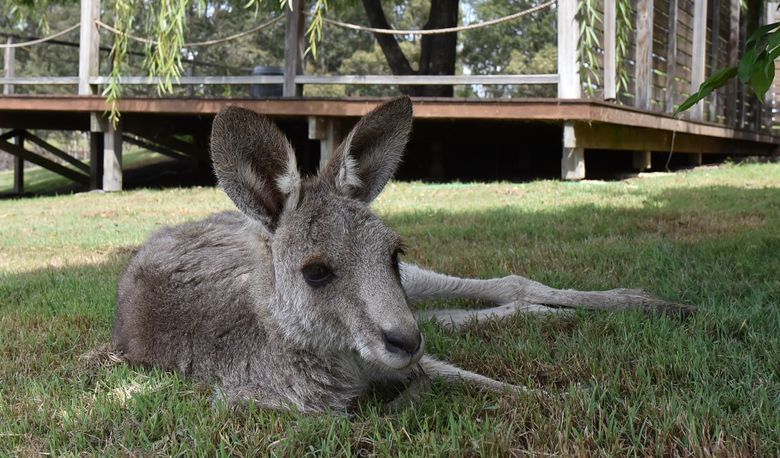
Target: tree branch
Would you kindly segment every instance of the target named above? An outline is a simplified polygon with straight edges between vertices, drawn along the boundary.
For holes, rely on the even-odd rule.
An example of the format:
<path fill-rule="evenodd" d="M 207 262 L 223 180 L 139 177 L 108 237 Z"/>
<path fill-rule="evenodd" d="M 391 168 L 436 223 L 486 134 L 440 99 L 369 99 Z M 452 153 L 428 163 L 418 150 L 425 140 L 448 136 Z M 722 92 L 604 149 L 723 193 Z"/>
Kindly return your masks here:
<path fill-rule="evenodd" d="M 378 34 L 374 34 L 376 39 L 380 46 L 391 70 L 394 75 L 412 75 L 417 73 L 411 66 L 394 35 Z M 391 28 L 387 21 L 386 17 L 382 8 L 380 0 L 361 0 L 370 25 L 375 28 Z"/>

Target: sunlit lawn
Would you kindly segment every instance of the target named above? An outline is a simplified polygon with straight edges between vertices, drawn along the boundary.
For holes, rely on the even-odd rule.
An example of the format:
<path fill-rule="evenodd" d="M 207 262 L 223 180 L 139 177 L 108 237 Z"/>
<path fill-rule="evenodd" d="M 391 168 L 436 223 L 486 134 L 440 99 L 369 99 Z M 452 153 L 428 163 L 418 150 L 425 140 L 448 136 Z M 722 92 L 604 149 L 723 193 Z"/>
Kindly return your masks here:
<path fill-rule="evenodd" d="M 555 286 L 582 289 L 641 287 L 669 300 L 699 305 L 699 314 L 686 322 L 637 314 L 580 313 L 569 317 L 518 317 L 507 322 L 452 333 L 428 322 L 422 327 L 430 352 L 466 368 L 512 383 L 543 387 L 554 394 L 550 399 L 485 393 L 473 387 L 436 384 L 419 406 L 394 413 L 367 399 L 353 417 L 265 412 L 250 406 L 233 409 L 210 406 L 210 388 L 169 373 L 133 368 L 107 358 L 101 349 L 110 341 L 116 283 L 134 248 L 156 227 L 201 217 L 233 206 L 218 189 L 205 188 L 82 194 L 0 201 L 0 455 L 74 454 L 97 455 L 306 455 L 493 455 L 558 454 L 562 455 L 691 454 L 778 456 L 780 444 L 780 164 L 732 166 L 615 182 L 551 182 L 434 185 L 397 183 L 390 186 L 373 206 L 409 245 L 405 259 L 450 274 L 484 277 L 518 273 Z"/>

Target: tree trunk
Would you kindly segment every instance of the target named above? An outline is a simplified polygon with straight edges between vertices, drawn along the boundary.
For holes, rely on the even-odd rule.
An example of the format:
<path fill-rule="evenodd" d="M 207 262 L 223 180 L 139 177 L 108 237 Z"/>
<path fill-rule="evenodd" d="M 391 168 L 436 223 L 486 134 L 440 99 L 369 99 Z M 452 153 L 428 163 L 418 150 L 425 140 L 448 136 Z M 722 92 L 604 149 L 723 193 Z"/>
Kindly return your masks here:
<path fill-rule="evenodd" d="M 394 35 L 375 34 L 376 39 L 380 46 L 391 70 L 394 75 L 454 75 L 456 59 L 457 32 L 444 34 L 424 35 L 421 40 L 421 54 L 417 72 L 413 69 Z M 427 30 L 457 26 L 459 7 L 459 0 L 432 0 L 428 20 L 423 28 Z M 442 97 L 453 97 L 453 86 L 399 86 L 401 93 L 413 96 Z M 370 25 L 375 28 L 391 28 L 382 9 L 380 0 L 362 0 Z"/>
<path fill-rule="evenodd" d="M 422 36 L 419 74 L 426 75 L 454 75 L 456 59 L 457 32 L 443 34 L 427 35 Z M 457 26 L 459 5 L 459 0 L 432 0 L 428 21 L 423 29 L 435 29 L 453 27 Z M 419 95 L 433 97 L 453 97 L 453 86 L 447 85 L 445 86 L 419 86 Z"/>

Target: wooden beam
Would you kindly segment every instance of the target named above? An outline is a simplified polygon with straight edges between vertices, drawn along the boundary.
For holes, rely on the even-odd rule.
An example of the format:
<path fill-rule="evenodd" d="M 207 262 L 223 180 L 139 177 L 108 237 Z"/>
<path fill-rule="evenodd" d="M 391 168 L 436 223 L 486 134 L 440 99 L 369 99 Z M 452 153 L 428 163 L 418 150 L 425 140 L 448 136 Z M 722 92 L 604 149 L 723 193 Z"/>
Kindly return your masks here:
<path fill-rule="evenodd" d="M 87 174 L 91 171 L 89 165 L 84 163 L 68 154 L 68 153 L 57 148 L 40 138 L 28 132 L 24 135 L 28 140 L 42 148 L 51 154 L 67 162 Z"/>
<path fill-rule="evenodd" d="M 730 0 L 729 4 L 730 18 L 729 16 L 730 30 L 728 44 L 728 66 L 737 66 L 739 61 L 740 35 L 740 14 L 741 10 L 740 3 L 741 0 Z M 737 79 L 734 79 L 726 85 L 725 106 L 726 125 L 733 127 L 738 125 L 738 113 L 737 109 L 738 87 Z"/>
<path fill-rule="evenodd" d="M 297 75 L 301 75 L 303 71 L 304 27 L 304 0 L 290 0 L 292 7 L 286 13 L 285 40 L 285 54 L 284 77 L 283 95 L 286 97 L 299 97 L 303 95 L 302 88 L 295 80 Z"/>
<path fill-rule="evenodd" d="M 4 48 L 4 79 L 12 79 L 15 75 L 15 48 L 9 48 Z M 14 90 L 13 84 L 8 83 L 3 84 L 3 95 L 8 95 L 13 94 Z M 7 44 L 9 45 L 13 43 L 13 38 L 9 37 L 7 39 Z"/>
<path fill-rule="evenodd" d="M 0 141 L 0 149 L 6 152 L 22 159 L 40 166 L 69 179 L 80 184 L 88 185 L 89 177 L 86 175 L 45 158 L 7 141 Z"/>
<path fill-rule="evenodd" d="M 345 75 L 335 76 L 299 75 L 294 78 L 294 83 L 299 85 L 304 84 L 332 85 L 339 84 L 366 85 L 424 85 L 439 84 L 462 85 L 476 84 L 497 85 L 550 84 L 558 84 L 558 74 L 524 74 L 522 75 Z M 285 76 L 261 75 L 253 76 L 210 76 L 180 77 L 176 82 L 180 85 L 225 85 L 284 84 Z M 124 85 L 157 85 L 164 78 L 143 76 L 124 76 L 119 78 L 119 82 Z M 12 80 L 18 84 L 48 84 L 54 79 L 47 77 L 26 77 Z M 103 85 L 110 83 L 110 77 L 91 77 L 89 83 Z M 57 77 L 64 85 L 66 81 L 75 81 L 70 77 Z"/>
<path fill-rule="evenodd" d="M 77 85 L 81 83 L 79 77 L 66 76 L 64 77 L 21 77 L 13 76 L 11 77 L 6 77 L 0 78 L 0 83 L 4 83 L 4 86 L 9 85 Z"/>
<path fill-rule="evenodd" d="M 635 107 L 642 109 L 650 109 L 651 107 L 653 80 L 652 81 L 653 63 L 652 57 L 653 39 L 654 0 L 638 0 L 636 8 L 636 54 L 635 77 Z"/>
<path fill-rule="evenodd" d="M 123 134 L 122 137 L 123 141 L 138 146 L 147 150 L 153 152 L 178 160 L 188 162 L 196 162 L 193 157 L 182 154 L 171 149 L 160 146 L 140 139 L 133 136 Z"/>
<path fill-rule="evenodd" d="M 581 97 L 581 84 L 579 70 L 578 45 L 580 28 L 577 19 L 578 0 L 559 0 L 558 4 L 557 27 L 557 60 L 559 80 L 558 85 L 558 97 L 562 99 L 575 99 Z"/>
<path fill-rule="evenodd" d="M 711 23 L 710 32 L 711 30 L 710 64 L 710 68 L 714 71 L 720 67 L 718 64 L 718 56 L 720 49 L 720 0 L 710 0 L 712 5 Z M 708 121 L 717 122 L 718 105 L 719 99 L 717 91 L 713 91 L 713 92 L 709 97 Z"/>
<path fill-rule="evenodd" d="M 780 137 L 763 132 L 731 128 L 706 122 L 676 119 L 669 116 L 596 100 L 538 99 L 486 100 L 440 99 L 414 98 L 414 119 L 468 120 L 473 119 L 489 120 L 566 121 L 584 121 L 603 122 L 633 127 L 644 127 L 708 137 L 731 138 L 775 144 L 780 142 Z M 146 97 L 127 97 L 120 100 L 120 108 L 127 118 L 134 117 L 139 118 L 146 114 L 202 117 L 213 115 L 229 105 L 241 106 L 277 118 L 292 118 L 313 116 L 362 117 L 387 98 L 337 99 L 309 97 L 303 99 L 272 99 L 268 100 L 228 98 L 186 99 Z M 39 117 L 56 115 L 65 118 L 105 109 L 105 101 L 102 97 L 66 96 L 16 96 L 0 97 L 0 121 L 7 114 L 10 126 L 17 117 Z M 176 150 L 180 149 L 153 138 L 154 142 Z"/>
<path fill-rule="evenodd" d="M 616 38 L 616 1 L 604 1 L 604 52 L 603 56 L 604 64 L 604 100 L 615 100 L 617 97 L 616 91 L 617 81 L 617 73 L 616 50 L 617 43 Z"/>
<path fill-rule="evenodd" d="M 669 0 L 668 25 L 667 48 L 667 75 L 664 105 L 666 113 L 673 113 L 675 109 L 675 96 L 677 92 L 675 81 L 677 64 L 677 53 L 678 49 L 677 40 L 678 34 L 677 27 L 678 5 L 678 0 Z M 738 2 L 741 0 L 732 0 Z"/>
<path fill-rule="evenodd" d="M 0 135 L 0 141 L 1 141 L 17 137 L 17 136 L 24 135 L 25 130 L 19 129 L 13 129 Z"/>
<path fill-rule="evenodd" d="M 89 84 L 89 78 L 98 75 L 99 69 L 99 32 L 95 21 L 100 19 L 100 0 L 81 0 L 81 4 L 79 54 L 79 86 L 78 91 L 79 95 L 85 95 L 98 94 L 97 88 Z"/>
<path fill-rule="evenodd" d="M 598 150 L 637 151 L 649 151 L 667 153 L 671 150 L 672 142 L 672 132 L 654 129 L 640 128 L 627 129 L 623 126 L 604 123 L 591 123 L 579 122 L 574 124 L 577 144 L 583 148 Z M 693 154 L 762 155 L 773 154 L 776 149 L 775 145 L 758 142 L 697 136 L 688 134 L 676 133 L 674 140 L 674 153 Z"/>
<path fill-rule="evenodd" d="M 707 12 L 708 0 L 694 0 L 693 29 L 692 52 L 691 85 L 691 92 L 696 92 L 705 79 L 706 47 Z M 691 118 L 697 120 L 703 120 L 703 100 L 691 108 Z"/>

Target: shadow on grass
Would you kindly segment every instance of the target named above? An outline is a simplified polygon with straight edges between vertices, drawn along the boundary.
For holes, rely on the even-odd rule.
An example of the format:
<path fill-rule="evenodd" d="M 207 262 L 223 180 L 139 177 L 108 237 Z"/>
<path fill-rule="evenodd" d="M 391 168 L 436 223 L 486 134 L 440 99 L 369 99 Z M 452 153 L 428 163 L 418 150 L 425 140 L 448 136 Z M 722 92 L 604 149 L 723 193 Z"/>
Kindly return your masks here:
<path fill-rule="evenodd" d="M 475 212 L 425 211 L 393 213 L 386 220 L 410 245 L 406 260 L 456 275 L 486 277 L 518 273 L 557 287 L 581 289 L 641 287 L 666 299 L 699 306 L 701 312 L 687 322 L 629 314 L 582 313 L 568 318 L 536 319 L 518 318 L 452 333 L 429 323 L 423 326 L 431 353 L 475 371 L 514 383 L 541 386 L 561 392 L 583 382 L 596 387 L 590 392 L 552 401 L 489 399 L 468 390 L 463 394 L 439 393 L 425 400 L 416 418 L 398 417 L 411 435 L 408 443 L 420 450 L 430 438 L 419 426 L 419 421 L 429 422 L 434 431 L 446 437 L 451 426 L 435 420 L 445 405 L 462 415 L 494 421 L 511 434 L 493 439 L 501 452 L 531 447 L 575 451 L 626 451 L 678 453 L 721 446 L 721 450 L 772 455 L 777 451 L 780 389 L 777 370 L 780 286 L 777 275 L 780 270 L 780 194 L 777 189 L 751 189 L 718 186 L 705 188 L 676 188 L 661 192 L 638 209 L 584 205 L 546 212 L 528 212 L 513 206 Z M 102 264 L 68 266 L 0 276 L 0 301 L 2 372 L 5 392 L 29 392 L 29 380 L 52 378 L 90 390 L 109 372 L 92 370 L 79 361 L 79 356 L 110 339 L 116 281 L 130 257 L 125 253 L 112 255 Z M 379 437 L 388 434 L 373 413 L 356 420 L 369 423 Z M 361 435 L 349 428 L 337 434 L 347 443 L 360 442 Z M 176 423 L 158 433 L 163 437 L 176 437 Z M 320 432 L 294 430 L 308 442 Z M 494 406 L 490 412 L 470 412 L 487 402 Z M 284 424 L 295 429 L 295 417 Z M 150 393 L 147 404 L 158 399 Z M 195 403 L 202 409 L 205 397 Z"/>

